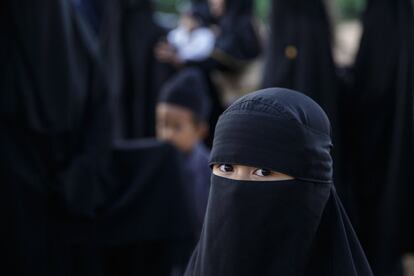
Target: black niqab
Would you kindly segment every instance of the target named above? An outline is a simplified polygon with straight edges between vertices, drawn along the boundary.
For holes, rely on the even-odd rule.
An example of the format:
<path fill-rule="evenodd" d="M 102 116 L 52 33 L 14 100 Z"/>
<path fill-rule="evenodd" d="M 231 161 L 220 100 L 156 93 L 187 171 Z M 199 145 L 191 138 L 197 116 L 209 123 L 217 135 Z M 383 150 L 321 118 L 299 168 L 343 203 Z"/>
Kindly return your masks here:
<path fill-rule="evenodd" d="M 253 93 L 242 98 L 230 106 L 219 119 L 216 129 L 211 158 L 211 164 L 239 164 L 270 169 L 291 175 L 295 180 L 279 181 L 238 181 L 212 175 L 212 183 L 206 217 L 200 240 L 187 269 L 186 275 L 208 276 L 257 275 L 344 275 L 372 275 L 371 271 L 350 223 L 338 198 L 332 182 L 332 160 L 330 154 L 331 145 L 329 121 L 320 107 L 309 98 L 299 93 L 284 89 L 268 89 Z"/>

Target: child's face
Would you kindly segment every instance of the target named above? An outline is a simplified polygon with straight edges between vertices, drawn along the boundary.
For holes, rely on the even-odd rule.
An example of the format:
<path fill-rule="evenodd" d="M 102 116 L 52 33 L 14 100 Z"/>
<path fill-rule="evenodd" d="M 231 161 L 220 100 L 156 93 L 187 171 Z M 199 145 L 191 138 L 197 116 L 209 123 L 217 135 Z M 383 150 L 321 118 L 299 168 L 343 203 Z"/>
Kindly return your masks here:
<path fill-rule="evenodd" d="M 180 25 L 188 31 L 190 32 L 194 30 L 199 27 L 199 23 L 198 23 L 197 19 L 190 15 L 186 14 L 185 14 L 181 16 L 180 21 Z"/>
<path fill-rule="evenodd" d="M 251 167 L 242 165 L 220 164 L 215 164 L 213 167 L 213 174 L 223 177 L 235 180 L 260 181 L 275 181 L 290 180 L 295 179 L 288 175 L 274 171 L 262 168 Z"/>
<path fill-rule="evenodd" d="M 199 124 L 194 121 L 194 115 L 192 111 L 179 106 L 163 103 L 159 103 L 156 108 L 156 132 L 157 138 L 171 143 L 177 147 L 181 152 L 190 152 L 198 142 L 202 139 L 206 132 L 206 128 L 205 124 L 199 123 Z"/>

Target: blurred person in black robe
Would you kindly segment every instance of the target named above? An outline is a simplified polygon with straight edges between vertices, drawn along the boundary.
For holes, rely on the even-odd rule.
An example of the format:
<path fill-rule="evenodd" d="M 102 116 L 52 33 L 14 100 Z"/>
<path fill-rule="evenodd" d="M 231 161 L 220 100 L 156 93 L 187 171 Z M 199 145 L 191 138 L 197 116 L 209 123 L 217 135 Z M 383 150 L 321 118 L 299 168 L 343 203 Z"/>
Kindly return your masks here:
<path fill-rule="evenodd" d="M 91 264 L 86 255 L 78 260 L 83 267 L 89 268 L 93 275 L 97 275 L 96 271 L 102 270 L 106 276 L 121 276 L 138 275 L 169 276 L 177 269 L 185 267 L 194 244 L 196 221 L 192 218 L 191 201 L 192 194 L 188 192 L 185 178 L 193 177 L 184 171 L 182 156 L 170 145 L 150 139 L 138 139 L 140 140 L 117 141 L 114 145 L 111 159 L 109 183 L 111 194 L 100 215 L 92 222 L 81 225 L 88 231 L 76 238 L 84 243 L 89 244 L 96 261 Z"/>
<path fill-rule="evenodd" d="M 325 109 L 333 125 L 333 139 L 335 146 L 333 154 L 336 163 L 334 175 L 336 185 L 347 209 L 351 209 L 351 188 L 346 177 L 347 168 L 345 168 L 343 146 L 342 131 L 339 118 L 339 90 L 336 69 L 333 59 L 331 47 L 331 29 L 328 15 L 323 0 L 273 0 L 270 21 L 270 36 L 268 42 L 263 81 L 262 85 L 264 88 L 276 86 L 294 89 L 302 92 L 313 99 Z"/>
<path fill-rule="evenodd" d="M 1 218 L 4 224 L 1 230 L 1 241 L 6 257 L 1 269 L 11 275 L 136 275 L 138 270 L 143 275 L 169 275 L 173 263 L 185 263 L 184 242 L 193 232 L 190 219 L 185 215 L 187 211 L 185 193 L 180 190 L 178 166 L 172 151 L 162 146 L 134 146 L 116 145 L 113 150 L 112 116 L 106 76 L 100 66 L 107 65 L 100 60 L 100 48 L 94 43 L 92 34 L 70 1 L 42 1 L 20 0 L 2 2 L 1 50 L 0 139 Z"/>
<path fill-rule="evenodd" d="M 414 82 L 414 14 L 411 0 L 369 0 L 363 18 L 364 30 L 358 54 L 354 66 L 354 78 L 353 91 L 348 96 L 347 131 L 351 144 L 348 150 L 351 154 L 349 163 L 353 166 L 353 179 L 357 211 L 356 229 L 359 235 L 375 274 L 380 276 L 401 275 L 401 258 L 404 253 L 414 251 L 413 235 L 414 231 L 413 180 L 414 148 L 414 123 L 413 104 Z"/>
<path fill-rule="evenodd" d="M 322 0 L 295 0 L 291 1 L 285 0 L 274 0 L 272 6 L 270 24 L 270 34 L 267 52 L 265 69 L 263 81 L 263 87 L 268 87 L 277 86 L 296 89 L 306 94 L 319 103 L 328 113 L 330 117 L 334 114 L 336 99 L 337 88 L 334 65 L 331 48 L 331 32 L 329 19 Z"/>
<path fill-rule="evenodd" d="M 211 73 L 215 71 L 235 72 L 233 73 L 241 72 L 246 66 L 260 55 L 262 51 L 262 45 L 257 28 L 254 21 L 252 0 L 210 0 L 208 1 L 198 1 L 195 5 L 194 9 L 200 14 L 215 32 L 216 36 L 215 48 L 210 57 L 202 61 L 193 61 L 183 63 L 177 56 L 174 50 L 170 45 L 163 43 L 159 44 L 156 49 L 156 53 L 159 60 L 172 64 L 178 68 L 185 66 L 195 66 L 201 69 L 204 73 L 208 81 L 211 100 L 213 105 L 210 121 L 210 128 L 213 129 L 219 116 L 224 109 L 224 105 L 221 101 L 219 88 L 214 85 L 211 78 Z"/>
<path fill-rule="evenodd" d="M 124 139 L 151 137 L 155 136 L 155 106 L 159 91 L 162 85 L 172 75 L 172 68 L 157 61 L 153 53 L 153 49 L 160 38 L 165 35 L 166 31 L 155 23 L 153 16 L 152 2 L 148 0 L 111 0 L 103 19 L 102 34 L 102 51 L 107 63 L 108 74 L 111 78 L 111 91 L 115 121 L 114 132 L 115 138 Z"/>
<path fill-rule="evenodd" d="M 116 156 L 121 142 L 123 160 L 116 157 L 112 162 L 113 166 L 123 166 L 131 170 L 122 169 L 123 174 L 118 174 L 110 180 L 109 186 L 122 187 L 122 194 L 113 190 L 97 224 L 105 223 L 96 229 L 96 232 L 113 233 L 101 238 L 93 239 L 96 245 L 91 244 L 91 252 L 78 260 L 85 267 L 84 271 L 102 270 L 110 275 L 169 275 L 172 270 L 184 266 L 187 260 L 191 243 L 194 239 L 193 233 L 194 223 L 190 217 L 185 192 L 180 187 L 180 175 L 172 170 L 181 168 L 180 161 L 175 159 L 175 155 L 160 145 L 156 145 L 143 141 L 139 142 L 131 139 L 137 136 L 152 136 L 151 132 L 138 135 L 129 135 L 135 131 L 144 131 L 152 121 L 152 102 L 159 92 L 151 86 L 160 86 L 168 73 L 168 67 L 155 63 L 152 57 L 152 44 L 163 30 L 155 24 L 152 18 L 152 9 L 149 1 L 109 1 L 109 6 L 104 7 L 106 1 L 100 2 L 83 0 L 78 8 L 92 27 L 95 14 L 102 10 L 104 15 L 97 32 L 92 36 L 91 43 L 98 47 L 98 54 L 102 55 L 104 65 L 107 69 L 106 73 L 110 76 L 111 102 L 112 115 L 114 119 L 115 131 L 114 138 L 118 145 L 115 150 Z M 94 255 L 97 264 L 95 268 L 88 263 L 88 255 Z M 116 227 L 123 235 L 110 232 L 115 221 L 119 223 Z M 126 229 L 131 229 L 126 236 Z M 162 196 L 168 194 L 168 199 Z M 95 7 L 92 10 L 86 7 Z M 174 162 L 170 164 L 165 161 Z"/>
<path fill-rule="evenodd" d="M 107 4 L 108 4 L 108 0 L 72 0 L 77 8 L 80 12 L 83 15 L 90 25 L 90 26 L 95 33 L 99 33 L 101 30 L 103 17 L 106 12 Z"/>
<path fill-rule="evenodd" d="M 3 220 L 2 231 L 12 235 L 1 235 L 1 243 L 7 245 L 3 249 L 9 260 L 3 269 L 8 270 L 7 275 L 73 275 L 71 250 L 65 241 L 68 233 L 60 228 L 62 217 L 71 216 L 88 219 L 96 215 L 103 201 L 100 184 L 105 177 L 111 142 L 111 120 L 104 78 L 92 52 L 85 44 L 83 31 L 74 18 L 74 11 L 71 1 L 50 1 L 14 0 L 3 1 L 2 30 L 2 42 L 0 46 L 2 54 L 1 70 L 0 117 L 0 176 L 2 189 L 0 207 Z"/>

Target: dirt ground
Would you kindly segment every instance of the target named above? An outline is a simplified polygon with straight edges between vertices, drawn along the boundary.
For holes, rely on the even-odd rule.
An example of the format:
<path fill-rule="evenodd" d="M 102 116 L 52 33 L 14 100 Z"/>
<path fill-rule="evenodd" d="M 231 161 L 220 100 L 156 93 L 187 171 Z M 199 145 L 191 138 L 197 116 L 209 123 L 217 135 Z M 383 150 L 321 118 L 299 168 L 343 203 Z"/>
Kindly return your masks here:
<path fill-rule="evenodd" d="M 414 276 L 414 255 L 407 255 L 404 260 L 405 272 L 405 276 Z"/>

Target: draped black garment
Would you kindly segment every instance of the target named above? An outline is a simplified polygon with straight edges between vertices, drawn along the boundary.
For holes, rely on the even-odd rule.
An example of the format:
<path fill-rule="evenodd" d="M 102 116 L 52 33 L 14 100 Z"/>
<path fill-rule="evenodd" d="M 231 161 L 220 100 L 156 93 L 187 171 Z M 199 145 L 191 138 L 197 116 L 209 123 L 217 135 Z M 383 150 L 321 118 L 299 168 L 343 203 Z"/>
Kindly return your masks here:
<path fill-rule="evenodd" d="M 277 86 L 291 89 L 295 89 L 304 93 L 313 99 L 325 109 L 330 117 L 336 102 L 336 86 L 335 69 L 332 56 L 331 45 L 331 32 L 329 19 L 323 1 L 319 0 L 296 0 L 292 1 L 284 0 L 277 0 L 272 2 L 270 18 L 270 34 L 263 81 L 263 87 L 272 87 Z"/>
<path fill-rule="evenodd" d="M 413 96 L 414 90 L 414 16 L 412 0 L 370 0 L 367 5 L 363 18 L 363 34 L 353 71 L 354 84 L 348 98 L 347 127 L 348 138 L 351 143 L 347 151 L 351 153 L 352 174 L 357 207 L 356 229 L 370 261 L 375 275 L 401 275 L 397 268 L 401 265 L 401 256 L 405 253 L 414 251 L 414 224 L 412 218 L 414 214 L 413 196 L 414 132 Z"/>
<path fill-rule="evenodd" d="M 137 275 L 137 271 L 145 275 L 169 275 L 173 266 L 184 262 L 186 249 L 181 249 L 193 233 L 192 222 L 188 215 L 187 197 L 180 185 L 180 167 L 176 154 L 171 147 L 155 143 L 145 144 L 113 144 L 112 123 L 112 105 L 108 91 L 109 79 L 102 68 L 105 64 L 101 59 L 100 49 L 94 41 L 93 33 L 71 1 L 28 0 L 2 1 L 1 31 L 0 118 L 0 217 L 2 221 L 0 240 L 5 257 L 0 268 L 4 275 L 78 275 Z"/>
<path fill-rule="evenodd" d="M 332 46 L 331 27 L 325 5 L 322 0 L 276 0 L 271 3 L 270 26 L 270 34 L 266 56 L 262 88 L 273 87 L 284 87 L 302 92 L 317 102 L 327 113 L 333 128 L 333 141 L 334 145 L 333 156 L 335 163 L 334 174 L 335 184 L 347 208 L 350 208 L 351 196 L 351 188 L 345 174 L 348 169 L 343 161 L 344 156 L 343 147 L 344 142 L 342 138 L 343 132 L 339 116 L 340 109 L 338 80 L 332 54 Z"/>
<path fill-rule="evenodd" d="M 322 110 L 314 101 L 300 93 L 285 89 L 274 88 L 255 92 L 240 99 L 230 106 L 220 118 L 216 128 L 210 164 L 238 164 L 273 170 L 293 176 L 295 180 L 277 181 L 245 181 L 233 180 L 213 175 L 207 212 L 201 237 L 190 261 L 185 275 L 209 276 L 256 275 L 320 275 L 332 276 L 373 275 L 361 247 L 333 186 L 330 129 L 329 120 Z"/>
<path fill-rule="evenodd" d="M 147 0 L 109 0 L 109 4 L 102 28 L 103 54 L 107 63 L 106 66 L 108 74 L 111 78 L 111 94 L 115 120 L 114 135 L 116 139 L 130 139 L 155 136 L 155 106 L 161 86 L 172 75 L 172 69 L 167 64 L 162 64 L 155 59 L 154 52 L 155 45 L 165 34 L 165 30 L 156 24 L 151 1 Z"/>
<path fill-rule="evenodd" d="M 85 31 L 75 18 L 75 11 L 70 1 L 49 1 L 15 0 L 2 2 L 2 40 L 0 45 L 2 54 L 0 84 L 0 151 L 1 207 L 2 227 L 1 242 L 8 259 L 2 267 L 10 275 L 72 275 L 69 250 L 61 238 L 62 232 L 55 230 L 62 216 L 69 215 L 87 219 L 95 216 L 104 200 L 100 184 L 105 178 L 111 146 L 111 119 L 104 77 L 96 59 L 96 53 L 86 42 Z"/>
<path fill-rule="evenodd" d="M 92 221 L 62 224 L 66 232 L 73 233 L 73 244 L 81 246 L 87 244 L 90 251 L 88 256 L 92 256 L 96 259 L 92 262 L 87 258 L 79 258 L 83 275 L 99 275 L 100 271 L 107 276 L 139 275 L 170 276 L 175 267 L 183 267 L 188 260 L 195 239 L 194 235 L 195 223 L 190 209 L 191 195 L 187 190 L 184 180 L 185 174 L 183 173 L 182 158 L 172 146 L 149 139 L 119 141 L 114 145 L 111 157 L 110 172 L 110 180 L 106 189 L 109 191 L 106 204 L 97 217 Z"/>

